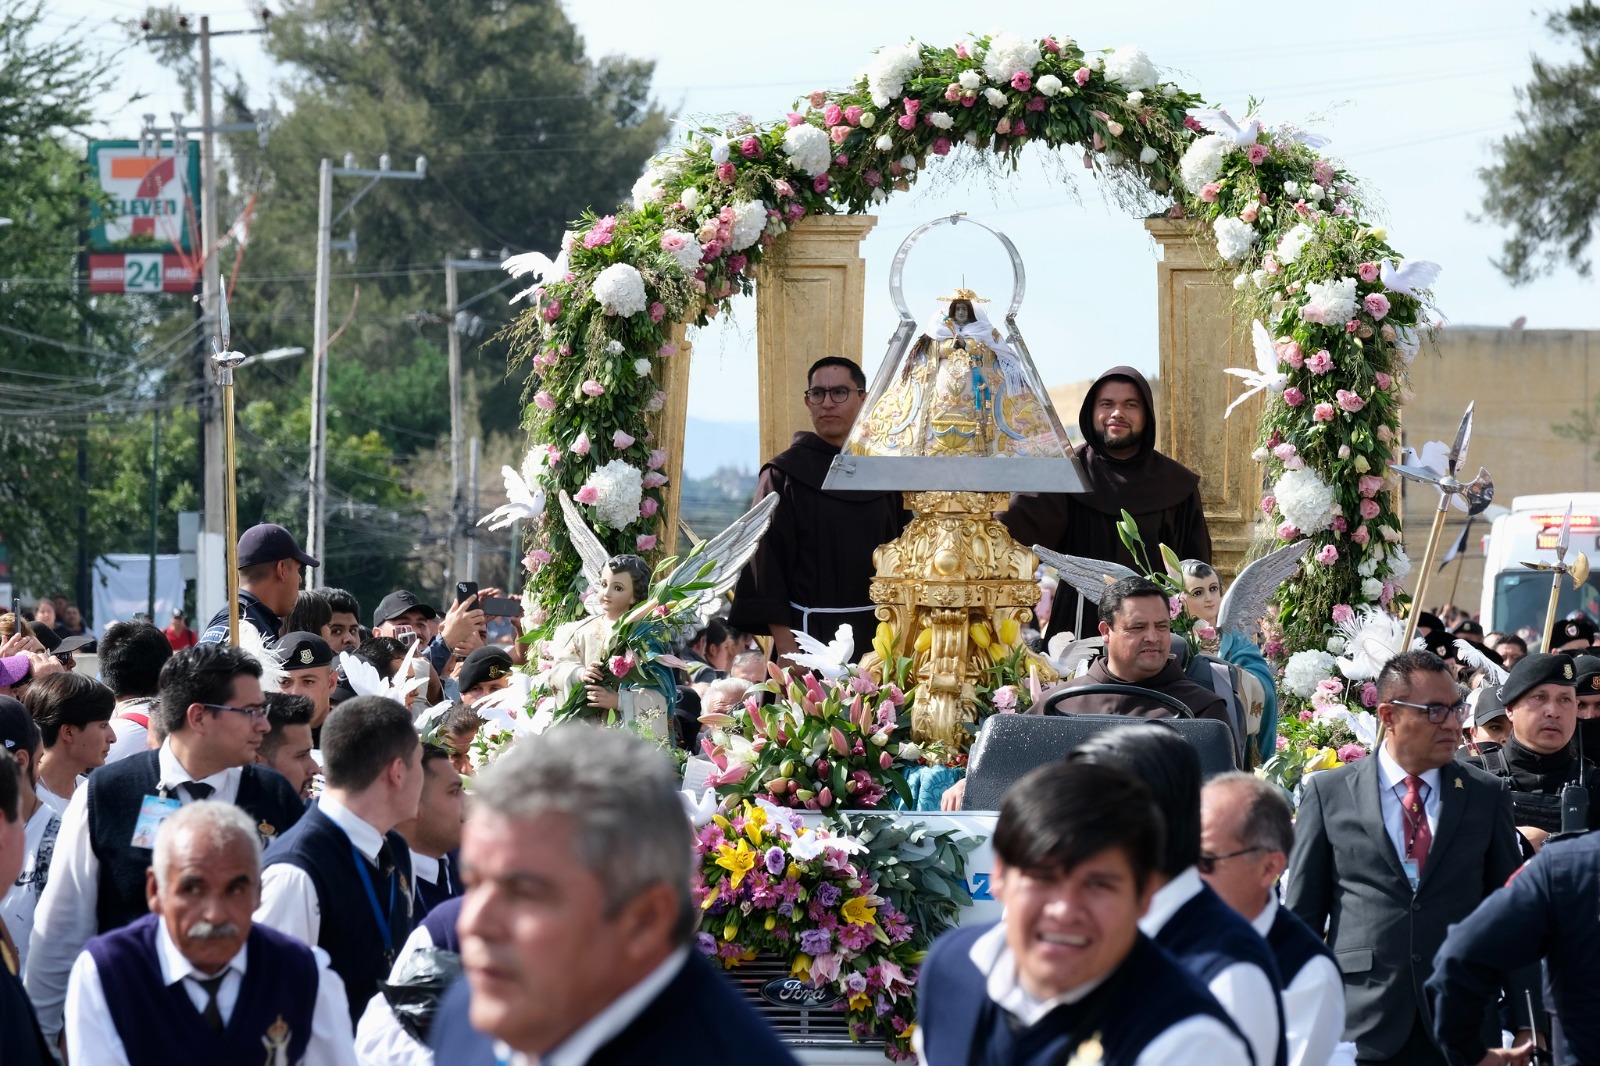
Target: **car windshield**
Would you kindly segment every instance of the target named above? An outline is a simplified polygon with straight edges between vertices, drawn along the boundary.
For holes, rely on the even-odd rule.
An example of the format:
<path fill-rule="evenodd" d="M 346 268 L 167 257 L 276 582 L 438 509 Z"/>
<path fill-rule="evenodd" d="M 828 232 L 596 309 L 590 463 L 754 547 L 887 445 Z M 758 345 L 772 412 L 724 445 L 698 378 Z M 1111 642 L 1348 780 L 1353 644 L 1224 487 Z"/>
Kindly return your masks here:
<path fill-rule="evenodd" d="M 1495 579 L 1493 626 L 1498 631 L 1512 633 L 1524 626 L 1542 633 L 1548 604 L 1551 576 L 1549 572 L 1526 570 L 1502 571 Z M 1574 610 L 1582 610 L 1592 619 L 1600 618 L 1600 575 L 1595 575 L 1582 587 L 1574 590 L 1569 580 L 1564 580 L 1557 608 L 1557 617 L 1564 617 Z"/>

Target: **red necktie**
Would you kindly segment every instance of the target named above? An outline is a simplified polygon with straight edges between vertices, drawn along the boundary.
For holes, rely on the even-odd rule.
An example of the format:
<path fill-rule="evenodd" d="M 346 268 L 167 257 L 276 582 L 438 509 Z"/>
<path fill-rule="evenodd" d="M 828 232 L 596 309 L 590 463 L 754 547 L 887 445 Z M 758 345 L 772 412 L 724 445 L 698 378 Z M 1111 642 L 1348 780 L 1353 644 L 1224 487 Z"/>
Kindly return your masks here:
<path fill-rule="evenodd" d="M 1406 792 L 1402 801 L 1404 834 L 1407 857 L 1416 863 L 1418 875 L 1424 870 L 1431 843 L 1431 833 L 1421 793 L 1423 782 L 1417 775 L 1409 775 L 1405 778 Z"/>

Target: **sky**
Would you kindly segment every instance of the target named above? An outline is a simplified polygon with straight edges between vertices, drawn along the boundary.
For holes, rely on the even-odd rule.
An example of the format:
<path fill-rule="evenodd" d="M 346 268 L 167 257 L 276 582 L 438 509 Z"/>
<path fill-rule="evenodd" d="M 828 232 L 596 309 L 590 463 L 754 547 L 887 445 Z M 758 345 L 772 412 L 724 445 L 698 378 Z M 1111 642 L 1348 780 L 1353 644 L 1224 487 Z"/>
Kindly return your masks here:
<path fill-rule="evenodd" d="M 1444 265 L 1436 296 L 1447 321 L 1460 325 L 1506 325 L 1525 315 L 1528 328 L 1600 329 L 1600 305 L 1592 284 L 1568 270 L 1514 289 L 1491 263 L 1505 236 L 1496 226 L 1475 221 L 1483 206 L 1479 169 L 1493 161 L 1492 145 L 1516 129 L 1514 89 L 1528 79 L 1531 55 L 1563 57 L 1544 24 L 1549 7 L 1494 0 L 1355 0 L 1342 4 L 1124 2 L 1082 6 L 993 0 L 981 7 L 947 0 L 842 6 L 643 0 L 574 0 L 565 5 L 593 55 L 622 54 L 655 60 L 658 99 L 684 122 L 696 125 L 740 114 L 776 121 L 810 90 L 846 87 L 878 47 L 912 38 L 945 46 L 975 33 L 1072 36 L 1087 50 L 1133 45 L 1144 49 L 1168 78 L 1239 116 L 1254 96 L 1267 123 L 1291 122 L 1331 138 L 1325 153 L 1338 158 L 1364 183 L 1368 202 L 1402 253 Z M 1035 147 L 1015 174 L 962 176 L 961 151 L 930 167 L 921 184 L 884 204 L 863 249 L 867 270 L 863 365 L 874 372 L 897 321 L 886 286 L 890 261 L 904 238 L 922 222 L 960 210 L 1011 237 L 1024 259 L 1028 284 L 1017 322 L 1045 382 L 1084 380 L 1119 362 L 1153 372 L 1157 365 L 1156 283 L 1158 252 L 1139 221 L 1105 198 L 1073 152 L 1059 157 Z M 918 244 L 906 266 L 905 293 L 919 322 L 934 309 L 933 299 L 964 283 L 1002 306 L 1011 298 L 1011 269 L 999 244 L 975 226 L 936 230 Z M 756 409 L 755 303 L 747 298 L 696 338 L 688 415 L 710 424 Z M 119 84 L 103 102 L 104 133 L 133 136 L 142 112 L 181 108 L 181 92 L 149 58 L 131 49 L 119 58 Z M 51 0 L 48 27 L 80 26 L 97 43 L 114 46 L 127 39 L 108 22 L 138 15 L 135 0 Z M 215 53 L 267 90 L 276 74 L 252 36 L 218 40 Z M 185 10 L 212 16 L 213 29 L 244 29 L 255 23 L 245 0 L 197 0 Z M 729 460 L 754 466 L 740 445 Z M 134 89 L 150 97 L 129 106 Z"/>

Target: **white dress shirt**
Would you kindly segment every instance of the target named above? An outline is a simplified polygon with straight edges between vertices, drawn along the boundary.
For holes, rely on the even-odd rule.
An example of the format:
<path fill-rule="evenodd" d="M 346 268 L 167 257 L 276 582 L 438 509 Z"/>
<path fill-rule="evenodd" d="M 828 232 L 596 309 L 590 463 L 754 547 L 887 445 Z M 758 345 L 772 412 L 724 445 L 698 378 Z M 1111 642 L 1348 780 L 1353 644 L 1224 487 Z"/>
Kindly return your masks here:
<path fill-rule="evenodd" d="M 279 863 L 265 868 L 262 877 L 262 897 L 253 919 L 314 947 L 318 942 L 320 933 L 320 906 L 315 885 L 306 871 L 291 863 Z M 317 801 L 320 811 L 340 828 L 364 857 L 375 864 L 385 839 L 384 835 L 329 795 L 325 794 Z"/>
<path fill-rule="evenodd" d="M 1077 1002 L 1098 987 L 1103 977 L 1044 1001 L 1026 991 L 1017 980 L 1015 959 L 1007 940 L 1004 919 L 976 940 L 968 954 L 974 965 L 986 976 L 986 993 L 995 1003 L 1025 1026 L 1034 1025 L 1059 1005 Z M 1248 1050 L 1235 1034 L 1211 1016 L 1197 1015 L 1182 1020 L 1158 1034 L 1139 1055 L 1135 1066 L 1187 1066 L 1196 1062 L 1211 1066 L 1244 1066 L 1250 1062 Z M 913 1033 L 912 1043 L 919 1060 L 926 1061 L 923 1043 L 925 1029 L 919 1025 Z"/>
<path fill-rule="evenodd" d="M 1339 1043 L 1345 1025 L 1345 1002 L 1342 977 L 1333 961 L 1318 953 L 1305 963 L 1292 980 L 1286 974 L 1282 1000 L 1284 1013 L 1287 1066 L 1326 1066 Z M 1273 926 L 1280 908 L 1277 898 L 1270 898 L 1266 906 L 1250 924 L 1265 939 Z"/>
<path fill-rule="evenodd" d="M 1224 968 L 1208 984 L 1208 988 L 1250 1043 L 1257 1064 L 1269 1064 L 1275 1062 L 1280 1021 L 1276 1005 L 1277 997 L 1270 978 L 1259 966 L 1245 962 L 1238 962 Z M 1204 887 L 1196 868 L 1191 867 L 1174 878 L 1155 893 L 1145 917 L 1140 920 L 1140 929 L 1154 940 L 1170 919 Z"/>
<path fill-rule="evenodd" d="M 100 1066 L 126 1066 L 129 1057 L 113 1020 L 94 957 L 86 951 L 79 956 L 72 969 L 65 1004 L 67 1048 L 70 1062 Z M 304 1062 L 321 1066 L 355 1066 L 352 1035 L 343 981 L 329 968 L 326 954 L 316 950 L 318 989 Z M 156 951 L 164 985 L 180 983 L 198 1012 L 204 1012 L 209 996 L 197 981 L 208 976 L 195 969 L 190 961 L 180 953 L 162 919 L 157 930 Z M 225 1026 L 231 1019 L 248 963 L 248 943 L 224 966 L 224 978 L 216 993 L 217 1007 Z"/>
<path fill-rule="evenodd" d="M 356 1027 L 356 1056 L 359 1066 L 432 1066 L 433 1057 L 430 1049 L 415 1040 L 400 1024 L 381 990 L 368 1003 Z M 419 924 L 403 945 L 391 970 L 391 979 L 405 967 L 411 955 L 418 951 L 436 947 L 429 927 Z"/>
<path fill-rule="evenodd" d="M 70 973 L 83 945 L 97 932 L 98 862 L 90 840 L 87 812 L 87 787 L 77 789 L 64 813 L 47 885 L 39 901 L 29 951 L 29 966 L 24 985 L 34 1004 L 43 1033 L 52 1047 L 62 1027 L 62 1010 Z M 191 780 L 168 741 L 158 750 L 159 786 L 171 789 Z M 231 803 L 236 801 L 242 771 L 232 767 L 201 780 L 214 788 L 210 798 Z M 194 801 L 186 790 L 180 788 L 170 794 L 184 806 Z"/>
<path fill-rule="evenodd" d="M 1381 808 L 1385 827 L 1403 865 L 1406 860 L 1406 835 L 1404 822 L 1403 799 L 1407 791 L 1405 780 L 1407 773 L 1390 754 L 1389 746 L 1386 741 L 1379 750 L 1379 788 Z M 1441 772 L 1437 767 L 1418 775 L 1422 782 L 1423 804 L 1431 835 L 1436 835 L 1439 815 Z"/>

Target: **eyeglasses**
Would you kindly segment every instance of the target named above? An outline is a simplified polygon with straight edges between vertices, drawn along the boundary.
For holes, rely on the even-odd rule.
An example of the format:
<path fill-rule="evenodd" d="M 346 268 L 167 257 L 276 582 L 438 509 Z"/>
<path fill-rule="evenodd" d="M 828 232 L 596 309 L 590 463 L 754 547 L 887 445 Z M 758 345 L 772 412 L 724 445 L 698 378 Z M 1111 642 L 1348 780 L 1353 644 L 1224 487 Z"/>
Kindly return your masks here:
<path fill-rule="evenodd" d="M 1235 851 L 1218 855 L 1200 854 L 1195 865 L 1201 874 L 1213 874 L 1218 864 L 1224 860 L 1256 852 L 1270 850 L 1263 846 L 1252 846 Z"/>
<path fill-rule="evenodd" d="M 1452 718 L 1459 723 L 1465 720 L 1468 709 L 1466 702 L 1462 701 L 1452 704 L 1435 703 L 1421 704 L 1398 700 L 1388 700 L 1390 704 L 1412 708 L 1425 712 L 1428 721 L 1432 724 L 1439 725 Z"/>
<path fill-rule="evenodd" d="M 212 711 L 229 711 L 245 715 L 253 720 L 265 719 L 269 713 L 265 706 L 251 708 L 237 707 L 229 705 L 222 705 L 205 703 L 201 705 Z"/>
<path fill-rule="evenodd" d="M 826 399 L 830 399 L 836 404 L 844 404 L 852 394 L 864 394 L 865 390 L 841 385 L 827 388 L 819 387 L 812 387 L 805 390 L 804 394 L 805 402 L 811 406 L 820 406 Z"/>

